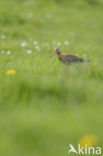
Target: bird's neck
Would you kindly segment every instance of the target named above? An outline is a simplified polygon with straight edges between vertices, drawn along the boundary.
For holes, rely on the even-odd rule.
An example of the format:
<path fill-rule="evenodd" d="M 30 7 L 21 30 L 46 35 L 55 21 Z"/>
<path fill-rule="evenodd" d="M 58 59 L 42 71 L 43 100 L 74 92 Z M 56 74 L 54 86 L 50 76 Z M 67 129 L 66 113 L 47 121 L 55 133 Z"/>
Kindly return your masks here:
<path fill-rule="evenodd" d="M 61 52 L 57 52 L 58 57 L 60 60 L 62 55 Z"/>

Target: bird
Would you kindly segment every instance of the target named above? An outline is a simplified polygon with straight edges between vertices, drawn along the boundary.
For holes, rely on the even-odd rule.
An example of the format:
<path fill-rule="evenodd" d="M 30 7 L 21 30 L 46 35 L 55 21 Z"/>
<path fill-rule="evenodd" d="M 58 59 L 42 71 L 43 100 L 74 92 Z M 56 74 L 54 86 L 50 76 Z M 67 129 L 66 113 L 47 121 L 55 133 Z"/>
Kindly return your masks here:
<path fill-rule="evenodd" d="M 91 62 L 91 60 L 85 60 L 85 59 L 73 54 L 62 54 L 60 50 L 60 48 L 55 48 L 54 52 L 53 53 L 50 57 L 53 56 L 54 53 L 56 53 L 58 57 L 59 61 L 61 61 L 63 64 L 70 65 L 77 63 L 86 62 Z"/>

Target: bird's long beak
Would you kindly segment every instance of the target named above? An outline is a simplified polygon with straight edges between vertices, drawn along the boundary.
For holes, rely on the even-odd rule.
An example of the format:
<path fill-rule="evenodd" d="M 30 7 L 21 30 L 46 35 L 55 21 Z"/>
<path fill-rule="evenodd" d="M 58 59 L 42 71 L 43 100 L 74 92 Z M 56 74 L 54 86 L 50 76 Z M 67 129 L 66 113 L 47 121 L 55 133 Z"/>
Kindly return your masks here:
<path fill-rule="evenodd" d="M 50 58 L 56 53 L 54 52 L 48 57 Z"/>

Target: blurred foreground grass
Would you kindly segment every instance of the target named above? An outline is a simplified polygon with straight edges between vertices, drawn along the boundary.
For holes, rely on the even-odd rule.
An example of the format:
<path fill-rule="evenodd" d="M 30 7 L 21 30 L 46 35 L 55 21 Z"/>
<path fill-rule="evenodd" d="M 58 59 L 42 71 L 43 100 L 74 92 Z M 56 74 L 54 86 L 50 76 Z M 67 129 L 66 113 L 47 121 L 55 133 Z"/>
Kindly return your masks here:
<path fill-rule="evenodd" d="M 34 0 L 9 0 L 5 1 L 1 0 L 0 3 L 0 85 L 0 152 L 0 156 L 49 156 L 64 156 L 68 155 L 68 149 L 70 143 L 76 146 L 78 142 L 83 136 L 91 134 L 97 136 L 98 140 L 98 146 L 102 147 L 103 141 L 103 120 L 102 122 L 103 114 L 103 46 L 103 39 L 102 35 L 103 31 L 103 0 L 53 0 Z M 83 57 L 92 59 L 92 62 L 88 64 L 86 63 L 68 67 L 60 63 L 55 55 L 51 60 L 48 56 L 52 53 L 54 48 L 59 45 L 60 45 L 62 51 L 70 53 L 78 54 Z M 7 75 L 6 72 L 10 69 L 14 69 L 16 73 L 13 75 Z"/>

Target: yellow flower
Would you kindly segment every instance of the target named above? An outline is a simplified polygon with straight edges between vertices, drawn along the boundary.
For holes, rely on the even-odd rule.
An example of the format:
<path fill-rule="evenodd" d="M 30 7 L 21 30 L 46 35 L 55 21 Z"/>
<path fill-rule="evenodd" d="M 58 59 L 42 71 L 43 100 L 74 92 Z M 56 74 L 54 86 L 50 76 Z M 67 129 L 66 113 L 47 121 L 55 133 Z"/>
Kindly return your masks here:
<path fill-rule="evenodd" d="M 96 145 L 98 141 L 97 137 L 94 135 L 89 135 L 85 136 L 79 140 L 79 144 L 83 147 L 85 147 L 86 144 L 87 146 L 88 147 L 92 147 Z"/>
<path fill-rule="evenodd" d="M 93 64 L 91 65 L 95 67 L 98 65 L 95 63 Z"/>
<path fill-rule="evenodd" d="M 16 71 L 14 69 L 11 69 L 7 70 L 6 74 L 8 75 L 12 75 L 16 74 Z"/>
<path fill-rule="evenodd" d="M 74 55 L 79 56 L 79 54 L 76 54 Z"/>
<path fill-rule="evenodd" d="M 57 9 L 58 7 L 58 5 L 54 4 L 53 7 L 53 9 Z"/>

